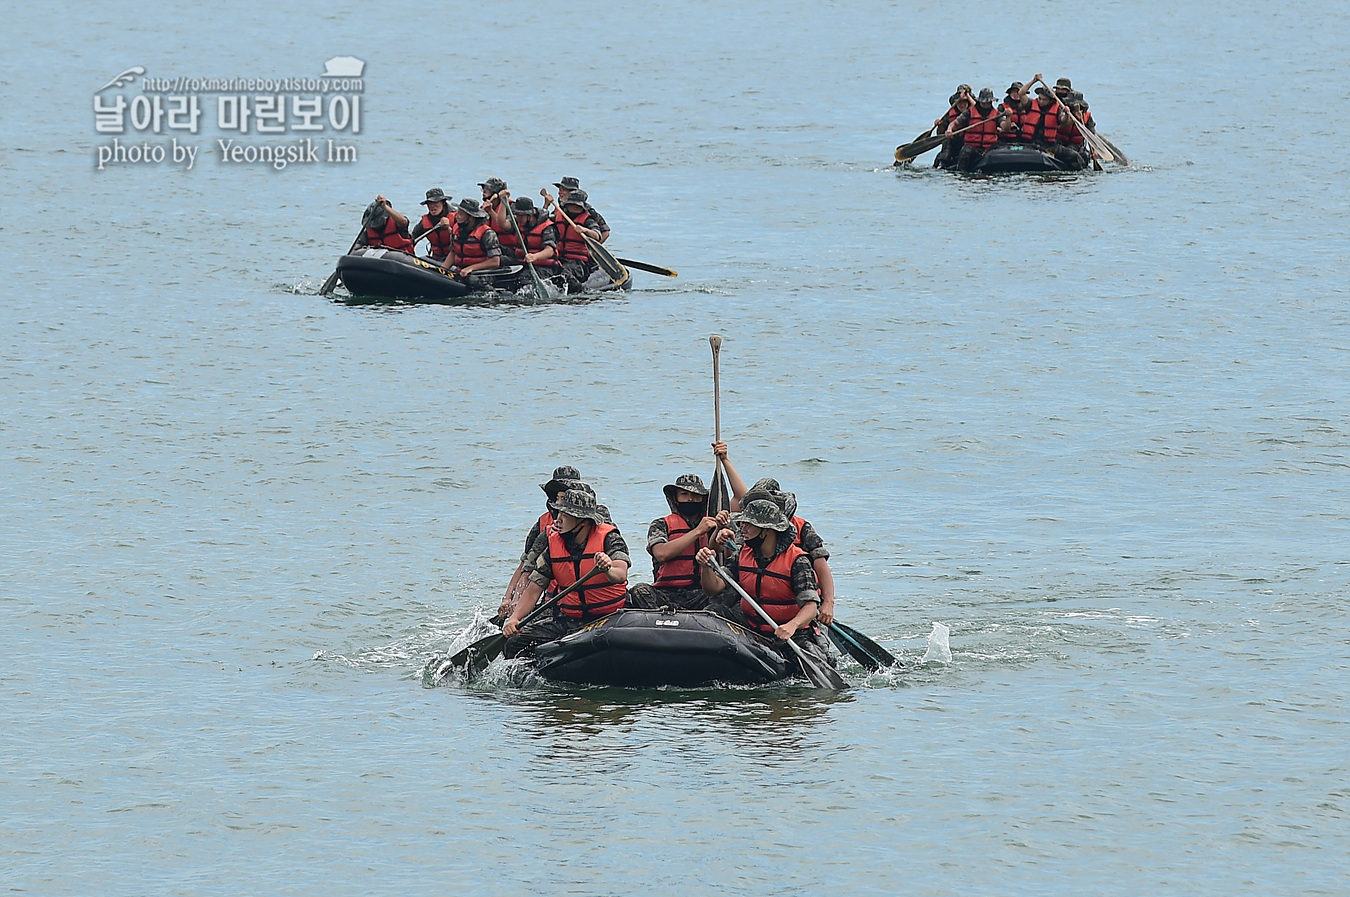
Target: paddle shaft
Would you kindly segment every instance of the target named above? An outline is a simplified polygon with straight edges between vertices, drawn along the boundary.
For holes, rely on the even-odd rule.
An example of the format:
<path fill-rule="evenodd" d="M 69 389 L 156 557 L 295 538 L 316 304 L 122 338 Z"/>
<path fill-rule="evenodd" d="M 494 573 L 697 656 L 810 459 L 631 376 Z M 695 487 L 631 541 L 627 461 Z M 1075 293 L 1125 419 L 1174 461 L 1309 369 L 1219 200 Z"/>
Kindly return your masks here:
<path fill-rule="evenodd" d="M 713 363 L 714 389 L 715 435 L 715 441 L 721 442 L 720 429 L 720 350 L 722 343 L 722 338 L 719 334 L 710 335 L 710 343 L 712 351 Z M 725 477 L 721 456 L 715 455 L 715 463 L 716 473 L 720 474 Z"/>
<path fill-rule="evenodd" d="M 520 620 L 518 627 L 522 628 L 541 616 L 546 611 L 551 610 L 564 597 L 574 592 L 598 573 L 605 572 L 594 566 L 587 574 L 579 579 L 570 586 L 536 607 Z"/>
<path fill-rule="evenodd" d="M 935 135 L 917 140 L 897 148 L 895 152 L 896 162 L 911 161 L 919 156 L 940 145 L 953 137 L 963 134 L 967 131 L 980 126 L 984 122 L 978 122 L 947 134 Z M 921 150 L 906 152 L 909 148 L 927 141 L 932 141 Z"/>
<path fill-rule="evenodd" d="M 1056 101 L 1075 125 L 1087 144 L 1103 161 L 1110 162 L 1117 161 L 1114 155 L 1094 131 L 1090 131 L 1074 113 L 1071 108 L 1056 96 Z M 1040 83 L 1048 87 L 1042 79 Z"/>
<path fill-rule="evenodd" d="M 521 231 L 508 200 L 502 200 L 511 224 L 523 253 L 528 254 L 529 250 L 524 236 Z M 549 299 L 548 294 L 532 262 L 526 257 L 525 262 L 528 267 L 537 298 L 541 300 Z"/>
<path fill-rule="evenodd" d="M 617 261 L 625 266 L 668 277 L 673 278 L 678 276 L 677 272 L 673 269 L 661 266 L 623 258 L 616 257 Z"/>

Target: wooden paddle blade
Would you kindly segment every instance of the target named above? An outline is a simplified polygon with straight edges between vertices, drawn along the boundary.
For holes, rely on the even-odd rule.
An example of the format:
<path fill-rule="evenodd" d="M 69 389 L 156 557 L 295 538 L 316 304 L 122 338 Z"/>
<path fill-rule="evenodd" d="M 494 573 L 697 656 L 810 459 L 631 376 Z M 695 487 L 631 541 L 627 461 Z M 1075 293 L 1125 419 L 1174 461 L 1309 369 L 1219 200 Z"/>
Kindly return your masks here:
<path fill-rule="evenodd" d="M 463 669 L 468 676 L 482 671 L 503 652 L 507 638 L 501 633 L 494 633 L 476 641 L 450 657 L 448 663 L 449 669 Z"/>
<path fill-rule="evenodd" d="M 1100 135 L 1096 135 L 1106 147 L 1110 149 L 1115 156 L 1118 163 L 1123 166 L 1129 166 L 1132 164 L 1128 157 L 1121 151 L 1108 139 Z"/>
<path fill-rule="evenodd" d="M 881 667 L 897 666 L 900 662 L 893 655 L 866 635 L 836 619 L 830 626 L 832 636 L 836 631 L 857 645 L 860 649 L 868 654 L 872 660 Z"/>
<path fill-rule="evenodd" d="M 947 138 L 941 135 L 929 137 L 898 147 L 895 152 L 895 160 L 902 163 L 907 161 L 911 161 L 921 155 L 943 144 Z"/>
<path fill-rule="evenodd" d="M 648 263 L 622 258 L 615 258 L 618 262 L 625 266 L 652 273 L 672 278 L 678 277 L 677 272 L 673 269 Z"/>
<path fill-rule="evenodd" d="M 336 268 L 322 286 L 319 295 L 329 297 L 336 286 L 339 279 L 339 275 Z"/>
<path fill-rule="evenodd" d="M 597 264 L 616 285 L 621 286 L 629 280 L 630 274 L 612 253 L 607 250 L 599 241 L 583 234 L 584 239 L 591 251 L 592 258 Z"/>

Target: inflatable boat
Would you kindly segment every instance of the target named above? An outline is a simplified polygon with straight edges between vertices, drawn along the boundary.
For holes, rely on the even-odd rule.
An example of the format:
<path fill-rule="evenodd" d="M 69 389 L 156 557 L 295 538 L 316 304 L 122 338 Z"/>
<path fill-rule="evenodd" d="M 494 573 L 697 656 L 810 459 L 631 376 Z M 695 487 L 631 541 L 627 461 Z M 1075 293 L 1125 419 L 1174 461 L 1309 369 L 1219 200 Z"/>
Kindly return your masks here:
<path fill-rule="evenodd" d="M 524 289 L 533 300 L 535 294 L 522 265 L 505 266 L 488 273 L 460 277 L 432 259 L 394 250 L 367 247 L 358 249 L 338 259 L 336 266 L 338 277 L 353 297 L 402 300 L 436 304 L 465 304 L 482 302 L 495 292 L 498 296 Z M 631 278 L 625 277 L 623 284 L 616 284 L 598 268 L 587 281 L 582 292 L 589 293 L 631 288 Z M 542 278 L 551 299 L 567 295 L 567 285 L 561 275 Z"/>
<path fill-rule="evenodd" d="M 579 684 L 632 687 L 698 687 L 716 684 L 741 685 L 765 684 L 786 679 L 797 673 L 796 663 L 790 663 L 767 638 L 710 612 L 624 609 L 603 618 L 559 640 L 540 645 L 534 650 L 538 673 L 546 679 Z"/>
<path fill-rule="evenodd" d="M 986 151 L 973 168 L 971 173 L 989 175 L 1073 171 L 1053 155 L 1033 146 L 1019 144 L 1000 144 Z"/>

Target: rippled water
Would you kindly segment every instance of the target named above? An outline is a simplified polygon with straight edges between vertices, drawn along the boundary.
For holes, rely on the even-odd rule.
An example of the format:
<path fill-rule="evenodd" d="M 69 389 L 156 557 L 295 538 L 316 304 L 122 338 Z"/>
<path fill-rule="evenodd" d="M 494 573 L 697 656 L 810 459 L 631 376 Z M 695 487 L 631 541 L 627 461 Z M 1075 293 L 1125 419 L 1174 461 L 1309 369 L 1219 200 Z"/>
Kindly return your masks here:
<path fill-rule="evenodd" d="M 1346 164 L 1340 150 L 1347 11 L 1321 4 L 1176 8 L 1117 1 L 1088 8 L 1052 3 L 1010 19 L 1002 6 L 844 5 L 460 6 L 355 16 L 320 5 L 144 8 L 125 4 L 14 13 L 5 37 L 25 64 L 0 77 L 6 117 L 0 359 L 0 620 L 7 650 L 0 699 L 0 857 L 15 893 L 488 893 L 1343 894 L 1350 839 L 1347 763 L 1347 320 Z M 779 476 L 833 548 L 841 616 L 910 662 L 902 676 L 846 671 L 855 688 L 636 692 L 554 687 L 501 668 L 478 684 L 423 689 L 419 670 L 499 598 L 552 466 L 574 462 L 595 486 L 636 550 L 672 476 L 711 465 L 710 332 L 723 333 L 722 425 L 744 474 Z M 575 174 L 613 226 L 616 252 L 679 269 L 674 282 L 640 274 L 632 294 L 565 306 L 465 308 L 341 304 L 314 296 L 376 191 L 409 211 L 429 185 L 462 197 L 489 173 L 529 189 Z M 126 66 L 193 76 L 292 75 L 345 52 L 367 59 L 366 126 L 356 167 L 94 170 L 91 93 Z M 958 81 L 1001 88 L 1040 69 L 1084 88 L 1103 129 L 1137 164 L 1095 176 L 979 181 L 889 166 L 892 148 L 918 132 Z M 950 626 L 951 664 L 920 663 L 934 621 Z"/>

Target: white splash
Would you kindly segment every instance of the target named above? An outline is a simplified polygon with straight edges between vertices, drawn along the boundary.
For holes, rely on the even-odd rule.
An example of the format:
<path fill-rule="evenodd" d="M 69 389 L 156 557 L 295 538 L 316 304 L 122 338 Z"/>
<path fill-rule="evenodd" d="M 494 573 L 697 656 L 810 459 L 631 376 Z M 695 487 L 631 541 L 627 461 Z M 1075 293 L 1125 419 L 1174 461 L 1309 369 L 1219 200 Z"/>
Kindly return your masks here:
<path fill-rule="evenodd" d="M 948 664 L 952 663 L 952 656 L 949 641 L 950 628 L 943 623 L 934 621 L 928 638 L 926 651 L 921 662 L 925 664 L 930 662 Z"/>

